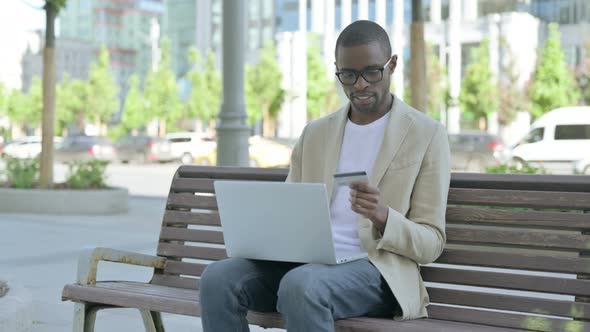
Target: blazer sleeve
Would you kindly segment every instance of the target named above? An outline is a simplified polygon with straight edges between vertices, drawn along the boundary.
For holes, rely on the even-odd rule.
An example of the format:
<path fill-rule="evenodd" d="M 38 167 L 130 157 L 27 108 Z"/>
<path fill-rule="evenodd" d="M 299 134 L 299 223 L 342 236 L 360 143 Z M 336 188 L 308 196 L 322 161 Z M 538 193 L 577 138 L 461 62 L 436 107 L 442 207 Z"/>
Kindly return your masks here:
<path fill-rule="evenodd" d="M 443 251 L 446 240 L 445 227 L 445 218 L 450 178 L 450 152 L 448 140 L 445 129 L 439 123 L 430 141 L 419 171 L 410 199 L 410 207 L 407 217 L 389 207 L 389 213 L 385 229 L 382 238 L 378 241 L 377 249 L 387 250 L 413 260 L 419 264 L 427 264 L 435 261 Z"/>

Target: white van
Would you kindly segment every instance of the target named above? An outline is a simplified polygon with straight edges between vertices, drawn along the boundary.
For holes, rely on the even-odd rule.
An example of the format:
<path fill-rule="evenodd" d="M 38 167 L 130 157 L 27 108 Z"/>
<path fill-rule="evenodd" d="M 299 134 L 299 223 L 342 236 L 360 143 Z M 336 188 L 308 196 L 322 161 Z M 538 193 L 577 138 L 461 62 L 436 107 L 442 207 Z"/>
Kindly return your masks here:
<path fill-rule="evenodd" d="M 553 173 L 565 173 L 570 174 L 575 172 L 575 168 L 580 169 L 580 161 L 589 159 L 590 153 L 590 106 L 558 108 L 547 113 L 533 123 L 529 132 L 512 150 L 513 161 L 518 165 L 524 162 L 528 162 L 536 166 L 541 166 Z"/>

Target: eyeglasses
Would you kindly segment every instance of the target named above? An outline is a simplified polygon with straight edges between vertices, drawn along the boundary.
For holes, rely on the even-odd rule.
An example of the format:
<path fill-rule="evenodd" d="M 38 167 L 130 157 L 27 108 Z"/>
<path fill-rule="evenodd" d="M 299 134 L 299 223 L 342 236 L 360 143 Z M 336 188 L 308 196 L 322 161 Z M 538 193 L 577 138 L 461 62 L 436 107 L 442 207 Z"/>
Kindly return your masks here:
<path fill-rule="evenodd" d="M 361 71 L 351 70 L 345 70 L 339 71 L 335 73 L 341 83 L 348 86 L 354 85 L 358 80 L 359 76 L 362 76 L 365 81 L 369 83 L 376 83 L 382 80 L 384 71 L 387 66 L 392 59 L 391 57 L 383 67 L 379 68 L 366 69 Z"/>

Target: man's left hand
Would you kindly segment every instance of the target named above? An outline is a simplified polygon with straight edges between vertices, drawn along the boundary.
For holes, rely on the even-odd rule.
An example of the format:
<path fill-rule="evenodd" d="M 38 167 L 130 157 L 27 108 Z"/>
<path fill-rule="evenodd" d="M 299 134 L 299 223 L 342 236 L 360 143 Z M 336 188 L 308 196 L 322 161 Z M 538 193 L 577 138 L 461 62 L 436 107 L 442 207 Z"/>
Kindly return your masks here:
<path fill-rule="evenodd" d="M 357 213 L 372 221 L 379 231 L 383 234 L 387 220 L 389 211 L 388 207 L 382 204 L 380 198 L 380 192 L 378 188 L 372 186 L 368 183 L 364 182 L 353 182 L 350 186 L 350 196 L 349 200 L 351 203 L 352 210 Z"/>

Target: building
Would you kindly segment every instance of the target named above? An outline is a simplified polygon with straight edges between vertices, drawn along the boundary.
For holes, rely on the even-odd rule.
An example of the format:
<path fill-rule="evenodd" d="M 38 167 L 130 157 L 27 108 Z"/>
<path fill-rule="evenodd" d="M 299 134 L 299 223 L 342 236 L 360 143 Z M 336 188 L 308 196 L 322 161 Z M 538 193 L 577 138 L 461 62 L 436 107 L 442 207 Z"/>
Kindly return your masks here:
<path fill-rule="evenodd" d="M 188 52 L 191 47 L 196 47 L 204 57 L 210 49 L 216 55 L 218 65 L 221 65 L 222 47 L 222 0 L 167 0 L 166 5 L 166 13 L 164 20 L 163 33 L 171 40 L 171 53 L 173 69 L 179 79 L 191 69 L 188 60 Z M 270 41 L 274 39 L 275 31 L 275 25 L 274 4 L 273 0 L 248 0 L 247 20 L 245 29 L 247 50 L 243 50 L 246 56 L 246 63 L 256 62 L 259 49 L 264 45 L 265 41 Z"/>
<path fill-rule="evenodd" d="M 87 42 L 78 40 L 59 38 L 56 39 L 56 78 L 57 82 L 61 81 L 66 74 L 71 79 L 87 80 L 90 66 L 93 59 L 93 46 Z M 44 34 L 39 30 L 29 43 L 21 61 L 22 69 L 22 91 L 28 91 L 34 77 L 42 78 L 43 70 L 43 60 Z"/>
<path fill-rule="evenodd" d="M 164 0 L 68 0 L 66 6 L 60 13 L 59 19 L 60 29 L 60 36 L 64 38 L 85 41 L 91 44 L 96 57 L 99 53 L 100 48 L 104 45 L 110 53 L 110 63 L 115 78 L 120 88 L 121 100 L 126 95 L 128 79 L 134 72 L 143 81 L 158 59 L 159 28 L 165 11 Z"/>

